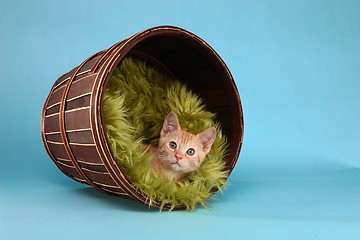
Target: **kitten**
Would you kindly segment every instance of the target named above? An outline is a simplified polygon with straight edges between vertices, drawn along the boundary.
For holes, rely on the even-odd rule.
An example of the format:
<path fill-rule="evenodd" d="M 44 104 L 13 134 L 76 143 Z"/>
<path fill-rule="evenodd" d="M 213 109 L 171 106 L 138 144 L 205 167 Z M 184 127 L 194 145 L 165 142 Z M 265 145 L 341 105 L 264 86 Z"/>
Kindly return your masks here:
<path fill-rule="evenodd" d="M 207 153 L 208 154 L 215 139 L 216 135 L 216 128 L 211 127 L 196 135 L 185 131 L 181 130 L 177 116 L 174 112 L 170 112 L 165 119 L 163 125 L 160 135 L 159 146 L 157 147 L 149 145 L 147 150 L 153 156 L 150 162 L 150 166 L 154 171 L 159 173 L 164 179 L 171 180 L 180 180 L 184 178 L 186 174 L 198 169 L 204 160 Z"/>

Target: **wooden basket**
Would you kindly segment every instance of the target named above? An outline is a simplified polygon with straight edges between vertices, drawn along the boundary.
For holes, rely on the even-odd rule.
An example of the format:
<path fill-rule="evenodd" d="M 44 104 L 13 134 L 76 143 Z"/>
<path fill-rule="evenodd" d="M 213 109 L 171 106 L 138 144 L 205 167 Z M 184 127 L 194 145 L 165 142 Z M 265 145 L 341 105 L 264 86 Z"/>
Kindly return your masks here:
<path fill-rule="evenodd" d="M 126 177 L 126 175 L 116 162 L 109 147 L 103 125 L 102 112 L 102 97 L 107 81 L 118 64 L 128 54 L 136 55 L 155 65 L 160 69 L 172 75 L 177 79 L 186 83 L 189 88 L 203 99 L 209 111 L 216 113 L 217 119 L 222 125 L 223 132 L 229 140 L 229 146 L 226 157 L 227 168 L 230 174 L 236 163 L 241 149 L 243 133 L 243 118 L 240 98 L 232 76 L 225 64 L 215 51 L 204 41 L 197 36 L 183 29 L 169 26 L 162 26 L 148 29 L 120 42 L 105 50 L 95 54 L 87 59 L 78 66 L 56 80 L 44 105 L 42 115 L 41 132 L 44 145 L 49 155 L 58 168 L 68 177 L 102 191 L 117 195 L 127 196 L 148 205 L 147 197 L 141 194 Z M 159 208 L 159 203 L 153 202 L 151 206 Z M 168 209 L 169 205 L 163 208 Z"/>

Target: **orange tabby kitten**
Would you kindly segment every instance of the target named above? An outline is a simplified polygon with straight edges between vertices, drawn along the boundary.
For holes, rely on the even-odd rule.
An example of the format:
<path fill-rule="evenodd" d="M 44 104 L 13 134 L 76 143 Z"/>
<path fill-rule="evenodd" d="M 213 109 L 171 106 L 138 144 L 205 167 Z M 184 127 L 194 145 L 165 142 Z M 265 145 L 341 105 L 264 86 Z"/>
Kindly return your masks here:
<path fill-rule="evenodd" d="M 188 173 L 197 170 L 204 160 L 206 155 L 210 150 L 216 136 L 216 128 L 211 127 L 196 135 L 185 131 L 181 130 L 177 116 L 174 112 L 170 112 L 165 119 L 163 125 L 160 135 L 159 146 L 157 147 L 150 145 L 147 150 L 152 154 L 152 158 L 150 162 L 150 167 L 161 175 L 164 179 L 173 180 L 181 180 Z"/>

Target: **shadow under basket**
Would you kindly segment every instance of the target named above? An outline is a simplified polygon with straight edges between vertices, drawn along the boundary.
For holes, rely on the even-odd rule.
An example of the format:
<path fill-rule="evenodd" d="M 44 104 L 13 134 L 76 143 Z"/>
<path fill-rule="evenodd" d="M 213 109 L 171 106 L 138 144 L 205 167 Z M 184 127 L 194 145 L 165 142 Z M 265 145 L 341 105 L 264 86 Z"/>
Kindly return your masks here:
<path fill-rule="evenodd" d="M 162 72 L 168 74 L 182 82 L 202 99 L 206 109 L 216 114 L 216 119 L 221 125 L 223 133 L 228 139 L 228 147 L 225 160 L 227 170 L 230 175 L 238 159 L 242 143 L 243 133 L 243 117 L 240 99 L 235 83 L 227 67 L 220 57 L 210 46 L 197 36 L 181 28 L 168 26 L 162 26 L 148 29 L 120 42 L 105 50 L 95 54 L 84 61 L 77 67 L 62 76 L 55 82 L 45 103 L 42 114 L 41 132 L 44 145 L 49 155 L 58 168 L 68 177 L 102 191 L 116 195 L 125 196 L 149 205 L 148 199 L 127 179 L 126 174 L 116 162 L 110 149 L 103 124 L 102 110 L 103 111 L 102 100 L 106 83 L 121 60 L 126 56 L 134 56 L 150 63 Z M 151 207 L 162 207 L 156 202 L 151 202 Z M 166 204 L 162 209 L 171 209 Z"/>

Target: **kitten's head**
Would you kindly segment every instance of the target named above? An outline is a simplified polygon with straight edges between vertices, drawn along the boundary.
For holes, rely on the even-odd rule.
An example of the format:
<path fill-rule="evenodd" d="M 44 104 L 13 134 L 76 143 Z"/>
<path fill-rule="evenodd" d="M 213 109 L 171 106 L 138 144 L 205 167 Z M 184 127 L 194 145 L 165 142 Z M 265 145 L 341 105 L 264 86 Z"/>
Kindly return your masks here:
<path fill-rule="evenodd" d="M 161 131 L 159 143 L 159 160 L 176 172 L 187 173 L 194 171 L 201 165 L 204 160 L 206 155 L 210 150 L 216 136 L 216 128 L 211 127 L 198 134 L 195 135 L 191 133 L 181 130 L 176 114 L 174 112 L 170 112 L 167 116 L 163 124 L 163 127 Z"/>

